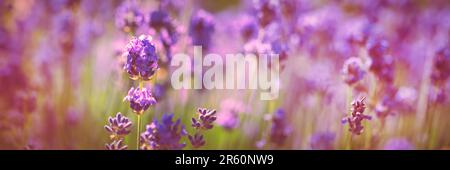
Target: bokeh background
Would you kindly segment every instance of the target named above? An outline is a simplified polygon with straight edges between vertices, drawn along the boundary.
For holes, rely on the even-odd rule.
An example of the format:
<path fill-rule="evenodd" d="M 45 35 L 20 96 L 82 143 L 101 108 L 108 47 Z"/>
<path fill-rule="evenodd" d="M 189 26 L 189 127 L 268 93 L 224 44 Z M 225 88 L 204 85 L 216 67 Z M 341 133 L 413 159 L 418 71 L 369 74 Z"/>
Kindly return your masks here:
<path fill-rule="evenodd" d="M 342 0 L 330 1 L 278 0 L 241 1 L 237 0 L 170 0 L 148 1 L 86 0 L 0 0 L 0 149 L 105 149 L 105 144 L 110 141 L 108 132 L 104 128 L 109 117 L 119 112 L 128 117 L 135 124 L 135 115 L 123 100 L 130 88 L 138 86 L 122 68 L 126 58 L 122 55 L 128 42 L 133 36 L 144 34 L 152 36 L 158 53 L 160 67 L 155 78 L 143 84 L 151 89 L 158 102 L 143 114 L 143 127 L 154 119 L 159 119 L 163 113 L 171 113 L 184 124 L 188 132 L 192 132 L 191 121 L 199 107 L 217 110 L 217 118 L 212 129 L 204 133 L 206 144 L 200 149 L 450 149 L 450 101 L 449 97 L 450 51 L 449 41 L 450 31 L 450 2 L 445 0 L 400 0 L 352 1 Z M 179 52 L 192 54 L 194 44 L 200 44 L 208 51 L 221 54 L 243 52 L 273 52 L 281 55 L 280 95 L 276 100 L 266 101 L 259 100 L 259 92 L 252 90 L 174 90 L 170 85 L 171 68 L 167 66 L 172 55 Z M 364 98 L 366 107 L 364 114 L 372 116 L 372 120 L 363 120 L 364 131 L 359 135 L 349 131 L 349 123 L 341 122 L 351 111 L 351 101 Z M 134 129 L 125 139 L 128 149 L 136 149 L 136 132 Z M 194 22 L 200 10 L 208 16 L 201 23 Z M 169 19 L 151 15 L 156 11 L 165 11 Z M 186 142 L 186 149 L 193 149 L 187 137 L 182 137 L 181 142 Z M 170 26 L 162 30 L 157 25 L 162 23 Z"/>

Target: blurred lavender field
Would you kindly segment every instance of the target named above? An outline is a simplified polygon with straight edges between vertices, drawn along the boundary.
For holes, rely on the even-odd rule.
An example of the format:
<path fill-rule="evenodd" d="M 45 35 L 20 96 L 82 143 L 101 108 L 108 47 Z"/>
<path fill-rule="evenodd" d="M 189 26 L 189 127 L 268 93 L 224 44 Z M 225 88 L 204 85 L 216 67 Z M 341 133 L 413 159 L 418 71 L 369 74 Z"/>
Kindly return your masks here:
<path fill-rule="evenodd" d="M 272 149 L 450 149 L 450 42 L 450 0 L 389 0 L 361 1 L 339 0 L 334 1 L 282 0 L 187 0 L 126 1 L 108 0 L 0 0 L 0 149 Z M 280 96 L 274 100 L 260 100 L 258 90 L 188 90 L 174 90 L 169 82 L 173 71 L 170 63 L 175 53 L 193 54 L 193 45 L 201 45 L 204 51 L 221 54 L 245 52 L 258 53 L 275 53 L 280 55 Z"/>

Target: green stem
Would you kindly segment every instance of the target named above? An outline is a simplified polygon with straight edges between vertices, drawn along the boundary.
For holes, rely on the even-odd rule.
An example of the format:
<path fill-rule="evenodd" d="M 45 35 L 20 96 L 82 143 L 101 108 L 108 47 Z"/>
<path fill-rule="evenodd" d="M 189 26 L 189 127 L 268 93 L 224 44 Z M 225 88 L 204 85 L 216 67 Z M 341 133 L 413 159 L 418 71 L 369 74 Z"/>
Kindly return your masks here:
<path fill-rule="evenodd" d="M 139 113 L 137 116 L 137 131 L 136 140 L 137 145 L 136 147 L 138 151 L 139 149 L 140 144 L 140 140 L 141 124 L 141 117 Z M 142 92 L 143 89 L 143 81 L 141 80 L 139 80 L 139 87 Z"/>
<path fill-rule="evenodd" d="M 137 135 L 136 141 L 137 139 L 137 147 L 136 145 L 137 150 L 139 150 L 140 144 L 140 134 L 141 128 L 140 130 L 141 119 L 140 117 L 142 116 L 138 115 L 137 116 L 137 133 L 136 137 Z"/>

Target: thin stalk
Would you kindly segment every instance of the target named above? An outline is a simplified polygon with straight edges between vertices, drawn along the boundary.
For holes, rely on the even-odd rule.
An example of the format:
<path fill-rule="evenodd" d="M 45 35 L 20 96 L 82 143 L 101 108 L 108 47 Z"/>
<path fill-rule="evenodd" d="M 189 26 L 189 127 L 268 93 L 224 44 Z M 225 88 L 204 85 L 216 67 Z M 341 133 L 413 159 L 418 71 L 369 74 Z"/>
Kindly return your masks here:
<path fill-rule="evenodd" d="M 141 115 L 139 114 L 137 114 L 137 131 L 136 140 L 137 145 L 136 147 L 138 151 L 139 149 L 140 144 L 140 140 L 141 124 Z M 139 80 L 139 85 L 141 92 L 143 89 L 143 81 L 141 80 Z"/>

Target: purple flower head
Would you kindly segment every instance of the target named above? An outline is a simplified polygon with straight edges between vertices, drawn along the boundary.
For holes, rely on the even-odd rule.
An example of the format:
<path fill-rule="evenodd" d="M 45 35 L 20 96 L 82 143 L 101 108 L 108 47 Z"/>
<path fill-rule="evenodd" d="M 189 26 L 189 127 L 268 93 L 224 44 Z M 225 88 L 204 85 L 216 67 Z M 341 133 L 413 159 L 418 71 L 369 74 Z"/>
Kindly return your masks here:
<path fill-rule="evenodd" d="M 369 39 L 366 45 L 367 51 L 368 49 L 368 53 L 371 58 L 381 58 L 386 54 L 387 54 L 389 47 L 389 43 L 384 39 L 372 38 L 370 39 Z"/>
<path fill-rule="evenodd" d="M 246 106 L 246 104 L 241 101 L 233 99 L 229 98 L 231 99 L 226 99 L 221 102 L 220 109 L 218 115 L 217 123 L 223 127 L 227 130 L 231 130 L 235 128 L 239 125 L 239 114 L 245 112 L 249 110 Z"/>
<path fill-rule="evenodd" d="M 237 127 L 239 123 L 239 117 L 238 113 L 232 110 L 228 111 L 221 111 L 221 112 L 218 118 L 217 123 L 223 127 L 227 130 L 231 130 Z"/>
<path fill-rule="evenodd" d="M 352 57 L 345 61 L 342 72 L 343 73 L 344 81 L 349 85 L 355 84 L 357 82 L 363 78 L 365 74 L 365 72 L 362 68 L 362 62 L 360 58 Z"/>
<path fill-rule="evenodd" d="M 282 145 L 285 141 L 292 129 L 291 128 L 288 124 L 286 114 L 284 110 L 282 109 L 277 109 L 274 113 L 272 120 L 272 124 L 270 136 L 270 141 L 278 145 Z"/>
<path fill-rule="evenodd" d="M 142 144 L 140 149 L 149 150 L 179 150 L 185 147 L 185 143 L 180 143 L 181 137 L 187 135 L 184 127 L 181 123 L 180 119 L 178 119 L 173 123 L 172 119 L 174 115 L 173 113 L 171 114 L 163 114 L 160 122 L 154 120 L 151 124 L 146 126 L 146 131 L 141 134 L 140 139 Z"/>
<path fill-rule="evenodd" d="M 257 37 L 258 33 L 258 26 L 254 19 L 252 18 L 247 17 L 245 18 L 244 18 L 241 24 L 242 24 L 242 27 L 240 29 L 241 35 L 244 41 L 246 42 L 252 39 Z"/>
<path fill-rule="evenodd" d="M 189 28 L 189 34 L 192 39 L 192 44 L 197 46 L 201 46 L 205 49 L 209 49 L 211 45 L 211 39 L 213 34 L 215 30 L 215 25 L 213 17 L 211 14 L 203 10 L 198 10 L 191 18 Z"/>
<path fill-rule="evenodd" d="M 365 106 L 365 102 L 364 104 L 365 97 L 359 100 L 356 100 L 352 102 L 351 115 L 343 119 L 342 118 L 342 123 L 349 123 L 349 131 L 354 134 L 359 135 L 363 132 L 363 129 L 362 122 L 364 119 L 371 120 L 371 116 L 365 115 L 363 113 L 366 107 Z"/>
<path fill-rule="evenodd" d="M 285 18 L 286 17 L 288 19 L 294 19 L 296 17 L 299 10 L 299 2 L 296 0 L 280 0 L 281 12 Z"/>
<path fill-rule="evenodd" d="M 192 126 L 197 129 L 209 129 L 213 128 L 213 127 L 212 123 L 218 118 L 214 115 L 216 114 L 216 110 L 210 110 L 202 108 L 198 108 L 198 120 L 194 118 L 192 118 Z"/>
<path fill-rule="evenodd" d="M 113 143 L 107 144 L 105 146 L 108 151 L 109 150 L 126 150 L 128 146 L 123 144 L 123 139 L 118 139 L 120 140 L 115 140 L 111 142 Z"/>
<path fill-rule="evenodd" d="M 289 48 L 287 44 L 282 41 L 283 40 L 277 39 L 279 40 L 272 41 L 271 44 L 271 49 L 274 54 L 278 54 L 279 55 L 279 59 L 280 61 L 284 61 L 286 58 L 287 60 Z"/>
<path fill-rule="evenodd" d="M 167 12 L 163 10 L 158 10 L 151 13 L 150 16 L 149 26 L 156 30 L 158 33 L 163 46 L 166 51 L 167 56 L 169 57 L 169 62 L 170 60 L 171 54 L 171 46 L 175 44 L 178 40 L 179 33 L 178 32 L 177 28 Z"/>
<path fill-rule="evenodd" d="M 205 141 L 203 135 L 199 133 L 196 133 L 194 136 L 188 135 L 188 137 L 193 147 L 194 148 L 198 148 L 204 146 L 206 142 Z"/>
<path fill-rule="evenodd" d="M 327 132 L 321 132 L 319 133 L 315 133 L 315 134 L 311 136 L 310 141 L 311 149 L 322 150 L 329 150 L 334 149 L 333 142 L 334 144 L 335 136 L 336 136 L 335 133 Z"/>
<path fill-rule="evenodd" d="M 145 18 L 143 13 L 141 13 L 137 6 L 135 1 L 130 2 L 124 2 L 117 8 L 115 17 L 115 21 L 116 27 L 123 31 L 127 33 L 134 33 L 140 26 L 144 24 Z"/>
<path fill-rule="evenodd" d="M 51 33 L 57 41 L 60 46 L 65 53 L 69 53 L 73 51 L 75 46 L 76 28 L 77 25 L 75 16 L 72 12 L 65 11 L 56 15 L 53 19 L 52 27 L 53 29 Z"/>
<path fill-rule="evenodd" d="M 450 46 L 447 47 L 442 49 L 438 51 L 434 59 L 434 64 L 431 77 L 432 80 L 434 85 L 438 86 L 442 86 L 448 79 L 450 75 Z"/>
<path fill-rule="evenodd" d="M 392 139 L 389 139 L 384 146 L 384 150 L 412 150 L 414 149 L 414 145 L 410 143 L 407 139 L 403 138 L 396 138 Z"/>
<path fill-rule="evenodd" d="M 177 16 L 179 15 L 182 10 L 182 9 L 186 4 L 187 1 L 183 0 L 159 0 L 160 2 L 160 9 L 166 10 L 169 11 Z"/>
<path fill-rule="evenodd" d="M 369 70 L 373 72 L 378 78 L 379 79 L 387 83 L 391 83 L 394 79 L 393 75 L 394 69 L 394 62 L 393 58 L 389 55 L 388 54 L 388 43 L 386 40 L 382 39 L 377 39 L 373 38 L 368 40 L 366 47 L 370 58 L 369 63 Z"/>
<path fill-rule="evenodd" d="M 264 28 L 265 27 L 274 21 L 278 17 L 279 11 L 279 4 L 276 2 L 278 1 L 268 0 L 256 0 L 254 1 L 255 5 L 255 9 L 257 13 L 257 18 L 260 25 L 260 26 Z"/>
<path fill-rule="evenodd" d="M 127 45 L 127 50 L 125 54 L 127 58 L 124 68 L 128 73 L 130 78 L 134 80 L 140 79 L 145 81 L 150 80 L 155 73 L 158 69 L 158 58 L 155 47 L 150 36 L 145 35 L 141 35 L 137 38 L 133 38 Z"/>
<path fill-rule="evenodd" d="M 146 111 L 150 106 L 156 104 L 156 100 L 153 96 L 149 89 L 145 88 L 141 89 L 132 87 L 129 91 L 127 96 L 123 99 L 130 102 L 130 107 L 132 108 L 133 112 L 139 115 Z"/>
<path fill-rule="evenodd" d="M 169 17 L 168 13 L 162 10 L 158 10 L 150 13 L 150 17 L 149 26 L 155 29 L 155 30 L 159 30 L 168 26 L 172 24 L 171 21 L 170 17 Z"/>
<path fill-rule="evenodd" d="M 105 125 L 104 129 L 105 128 L 110 134 L 111 132 L 110 138 L 113 140 L 123 139 L 124 136 L 129 134 L 131 130 L 130 129 L 132 125 L 132 123 L 128 118 L 124 116 L 119 112 L 120 113 L 117 113 L 115 117 L 109 117 L 108 121 L 109 123 L 109 125 Z"/>

